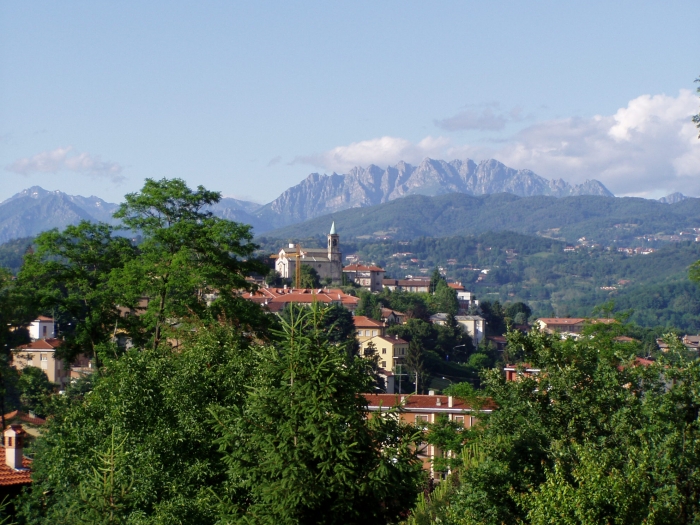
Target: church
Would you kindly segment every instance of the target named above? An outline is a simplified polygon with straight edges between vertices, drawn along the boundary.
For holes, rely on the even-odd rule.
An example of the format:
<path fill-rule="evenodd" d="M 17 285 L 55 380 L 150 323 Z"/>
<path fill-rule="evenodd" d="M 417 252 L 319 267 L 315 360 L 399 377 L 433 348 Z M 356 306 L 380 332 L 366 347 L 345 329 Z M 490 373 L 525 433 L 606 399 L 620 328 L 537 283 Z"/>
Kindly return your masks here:
<path fill-rule="evenodd" d="M 334 221 L 327 237 L 327 249 L 322 249 L 301 247 L 299 260 L 301 264 L 310 266 L 316 271 L 322 281 L 329 278 L 333 283 L 341 283 L 343 274 L 342 263 L 342 256 L 339 245 L 339 236 L 336 232 Z M 289 244 L 288 248 L 282 248 L 276 256 L 275 269 L 284 279 L 294 279 L 297 257 L 297 248 L 295 244 Z"/>

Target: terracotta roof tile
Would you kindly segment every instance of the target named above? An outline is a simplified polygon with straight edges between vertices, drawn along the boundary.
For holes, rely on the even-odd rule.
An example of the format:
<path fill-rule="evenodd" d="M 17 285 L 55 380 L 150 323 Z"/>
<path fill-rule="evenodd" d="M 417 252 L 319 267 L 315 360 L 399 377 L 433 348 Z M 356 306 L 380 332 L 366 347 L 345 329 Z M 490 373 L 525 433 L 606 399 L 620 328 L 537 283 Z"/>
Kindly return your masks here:
<path fill-rule="evenodd" d="M 374 265 L 369 265 L 369 266 L 357 264 L 353 264 L 343 268 L 343 272 L 366 271 L 382 272 L 386 271 L 382 268 Z"/>
<path fill-rule="evenodd" d="M 395 405 L 401 404 L 401 397 L 404 397 L 403 407 L 407 410 L 416 410 L 449 409 L 448 404 L 448 396 L 442 395 L 410 395 L 406 394 L 402 395 L 394 394 L 363 394 L 368 403 L 368 408 L 378 408 L 380 404 L 384 407 L 388 408 Z M 472 410 L 472 407 L 457 397 L 453 397 L 453 405 L 451 408 L 457 410 Z M 492 400 L 488 399 L 481 410 L 492 410 L 496 408 L 495 404 Z M 437 404 L 439 398 L 440 405 Z"/>
<path fill-rule="evenodd" d="M 353 320 L 355 327 L 384 327 L 384 323 L 375 320 L 365 316 L 354 316 Z"/>
<path fill-rule="evenodd" d="M 52 350 L 62 345 L 62 341 L 54 338 L 49 338 L 47 339 L 42 339 L 32 342 L 28 344 L 18 346 L 15 350 Z"/>
<path fill-rule="evenodd" d="M 22 463 L 23 467 L 28 470 L 15 470 L 9 467 L 6 463 L 4 446 L 0 446 L 0 486 L 27 485 L 32 482 L 31 475 L 31 469 L 32 460 L 28 458 L 24 457 Z"/>
<path fill-rule="evenodd" d="M 4 415 L 5 421 L 10 420 L 16 418 L 24 422 L 29 423 L 35 425 L 42 425 L 46 423 L 46 420 L 38 417 L 33 417 L 26 413 L 16 410 Z"/>

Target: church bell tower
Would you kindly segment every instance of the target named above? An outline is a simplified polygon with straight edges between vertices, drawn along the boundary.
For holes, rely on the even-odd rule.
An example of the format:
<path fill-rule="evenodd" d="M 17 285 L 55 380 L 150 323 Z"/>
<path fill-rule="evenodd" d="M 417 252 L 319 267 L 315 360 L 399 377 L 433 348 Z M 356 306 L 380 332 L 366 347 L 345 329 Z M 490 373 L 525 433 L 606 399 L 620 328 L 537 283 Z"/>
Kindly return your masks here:
<path fill-rule="evenodd" d="M 339 236 L 336 232 L 335 224 L 333 221 L 330 231 L 328 235 L 328 259 L 332 261 L 340 261 Z"/>

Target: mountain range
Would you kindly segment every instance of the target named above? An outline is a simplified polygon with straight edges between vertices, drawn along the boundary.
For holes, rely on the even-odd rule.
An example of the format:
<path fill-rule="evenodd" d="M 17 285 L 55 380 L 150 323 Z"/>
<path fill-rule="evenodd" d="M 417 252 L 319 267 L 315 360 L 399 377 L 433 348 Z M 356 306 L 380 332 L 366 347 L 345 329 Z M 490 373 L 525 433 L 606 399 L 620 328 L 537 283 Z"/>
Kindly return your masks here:
<path fill-rule="evenodd" d="M 547 180 L 528 170 L 515 170 L 493 159 L 476 163 L 472 160 L 454 160 L 449 162 L 427 158 L 417 166 L 402 162 L 384 169 L 374 165 L 353 168 L 348 174 L 321 175 L 313 172 L 302 182 L 286 190 L 277 198 L 252 213 L 265 225 L 257 231 L 284 226 L 346 209 L 373 206 L 410 195 L 434 196 L 451 193 L 460 193 L 473 196 L 500 193 L 510 193 L 522 197 L 540 195 L 559 197 L 582 195 L 614 196 L 600 181 L 592 180 L 573 186 L 561 179 Z"/>
<path fill-rule="evenodd" d="M 347 209 L 370 207 L 412 195 L 435 196 L 456 193 L 474 196 L 506 192 L 520 197 L 535 196 L 565 197 L 583 195 L 614 197 L 601 182 L 591 180 L 579 185 L 571 185 L 562 179 L 548 180 L 528 170 L 515 170 L 493 159 L 477 163 L 470 159 L 447 162 L 428 158 L 416 166 L 402 162 L 384 169 L 374 165 L 353 168 L 349 173 L 325 175 L 313 173 L 300 183 L 286 190 L 278 197 L 266 205 L 226 197 L 210 208 L 216 216 L 252 225 L 257 234 Z M 96 197 L 71 196 L 59 191 L 49 191 L 33 186 L 0 203 L 0 243 L 16 238 L 31 236 L 51 228 L 61 228 L 82 220 L 114 222 L 111 216 L 118 206 Z"/>

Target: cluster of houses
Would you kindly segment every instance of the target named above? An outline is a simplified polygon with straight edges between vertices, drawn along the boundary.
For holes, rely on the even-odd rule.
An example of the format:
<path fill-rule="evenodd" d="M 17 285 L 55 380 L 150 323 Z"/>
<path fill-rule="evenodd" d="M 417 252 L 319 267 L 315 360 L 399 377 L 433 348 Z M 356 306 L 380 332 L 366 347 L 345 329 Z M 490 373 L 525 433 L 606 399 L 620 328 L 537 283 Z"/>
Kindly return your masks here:
<path fill-rule="evenodd" d="M 376 358 L 386 385 L 386 394 L 364 394 L 370 413 L 382 413 L 398 403 L 403 407 L 398 416 L 405 421 L 418 425 L 433 423 L 443 415 L 469 429 L 481 413 L 491 412 L 495 407 L 488 402 L 477 409 L 452 396 L 437 395 L 432 391 L 427 395 L 407 395 L 401 393 L 400 383 L 409 346 L 409 341 L 387 334 L 387 327 L 407 321 L 404 313 L 382 307 L 380 320 L 354 314 L 359 302 L 358 298 L 343 291 L 338 285 L 344 282 L 354 282 L 373 293 L 386 289 L 413 292 L 430 292 L 430 278 L 388 279 L 382 267 L 354 263 L 343 268 L 338 234 L 333 223 L 329 235 L 326 249 L 306 249 L 294 244 L 282 249 L 274 257 L 276 271 L 284 278 L 292 278 L 299 264 L 314 267 L 321 278 L 337 285 L 325 288 L 307 289 L 262 286 L 254 292 L 245 292 L 243 297 L 264 307 L 271 313 L 278 313 L 291 303 L 306 305 L 317 303 L 342 306 L 352 312 L 356 338 L 361 356 Z M 71 381 L 92 372 L 91 360 L 82 357 L 69 367 L 55 355 L 60 345 L 54 319 L 40 315 L 28 328 L 31 342 L 12 349 L 13 366 L 20 370 L 34 366 L 44 371 L 50 381 L 62 389 Z M 15 413 L 5 415 L 4 447 L 0 447 L 0 492 L 10 495 L 31 482 L 30 474 L 31 460 L 23 456 L 23 445 L 39 431 L 44 421 L 29 414 Z M 454 318 L 458 326 L 471 337 L 476 347 L 486 336 L 486 320 L 480 316 L 468 314 L 479 302 L 459 283 L 449 283 L 457 295 L 460 311 Z M 567 337 L 578 337 L 589 320 L 581 318 L 540 318 L 537 323 L 540 329 Z M 520 375 L 537 374 L 536 368 L 506 366 L 506 379 L 515 380 Z M 432 470 L 432 459 L 441 452 L 431 446 L 425 446 L 425 468 Z M 697 350 L 700 346 L 700 336 L 686 336 L 682 341 L 687 348 Z M 432 323 L 445 325 L 450 317 L 445 313 L 437 313 L 429 318 Z M 506 342 L 503 336 L 491 336 L 498 349 L 504 349 Z M 594 322 L 613 323 L 614 319 L 599 319 Z"/>

